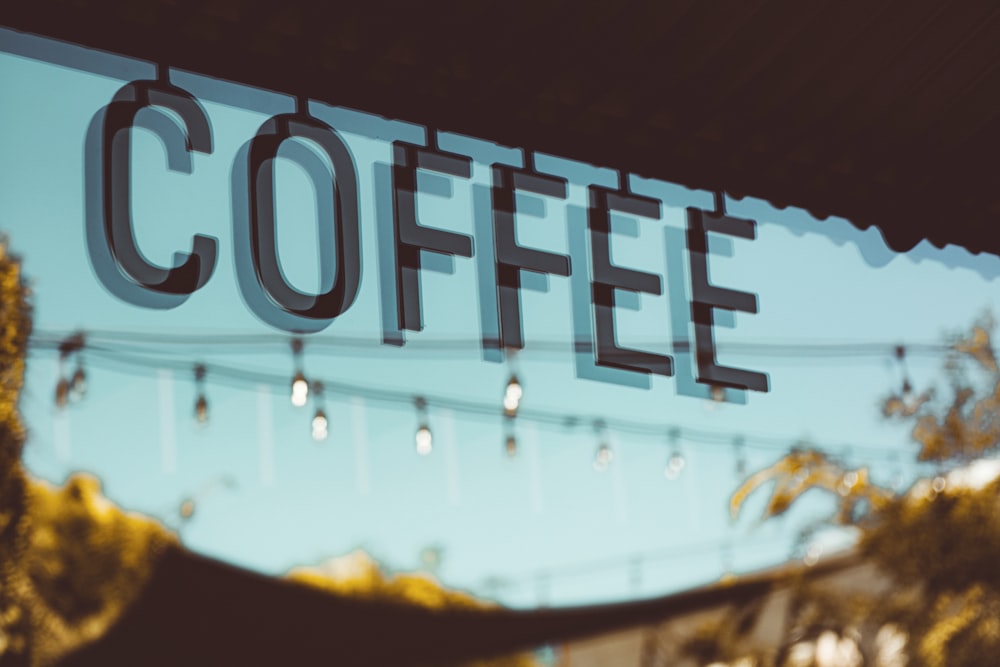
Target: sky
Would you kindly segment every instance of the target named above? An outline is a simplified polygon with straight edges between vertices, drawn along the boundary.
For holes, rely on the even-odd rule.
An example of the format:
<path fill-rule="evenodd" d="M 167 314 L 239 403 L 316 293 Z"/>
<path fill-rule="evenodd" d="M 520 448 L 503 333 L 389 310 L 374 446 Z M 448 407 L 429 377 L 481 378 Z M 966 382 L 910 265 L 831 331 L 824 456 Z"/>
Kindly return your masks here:
<path fill-rule="evenodd" d="M 891 252 L 875 228 L 862 232 L 838 217 L 819 222 L 797 208 L 779 210 L 764 201 L 726 199 L 729 215 L 756 220 L 756 240 L 710 238 L 712 283 L 757 294 L 759 313 L 716 318 L 720 362 L 769 374 L 770 392 L 729 392 L 724 403 L 709 401 L 707 388 L 693 382 L 690 354 L 674 344 L 690 338 L 690 274 L 684 238 L 685 207 L 712 208 L 713 194 L 628 174 L 631 191 L 662 202 L 659 218 L 612 217 L 613 263 L 661 275 L 665 293 L 622 299 L 616 314 L 620 342 L 675 356 L 676 378 L 596 369 L 589 352 L 574 352 L 573 338 L 588 328 L 587 187 L 617 185 L 618 173 L 556 156 L 534 155 L 536 170 L 568 179 L 566 199 L 518 194 L 517 237 L 520 244 L 571 256 L 573 275 L 526 278 L 522 301 L 526 348 L 512 361 L 496 362 L 477 343 L 485 333 L 480 313 L 492 297 L 489 189 L 493 162 L 522 165 L 523 151 L 442 131 L 439 146 L 473 159 L 470 179 L 419 172 L 417 210 L 420 223 L 473 236 L 475 257 L 433 263 L 420 275 L 425 328 L 400 347 L 381 344 L 385 263 L 379 255 L 379 225 L 392 215 L 387 183 L 393 140 L 425 143 L 424 127 L 311 100 L 308 112 L 338 130 L 357 165 L 362 270 L 359 294 L 352 306 L 325 329 L 305 336 L 301 368 L 308 377 L 323 380 L 330 435 L 321 443 L 309 436 L 315 401 L 300 409 L 290 404 L 291 336 L 255 317 L 242 295 L 236 269 L 247 243 L 235 237 L 246 194 L 240 188 L 245 146 L 270 116 L 294 110 L 293 97 L 170 70 L 170 81 L 198 98 L 211 123 L 213 151 L 194 154 L 192 174 L 167 169 L 163 142 L 151 129 L 177 120 L 145 110 L 132 133 L 132 211 L 137 244 L 151 262 L 165 266 L 200 233 L 218 240 L 218 264 L 207 284 L 173 309 L 150 309 L 118 299 L 97 277 L 87 249 L 88 134 L 97 113 L 131 80 L 155 77 L 152 65 L 0 29 L 0 224 L 32 285 L 36 334 L 21 406 L 30 430 L 24 461 L 33 474 L 59 483 L 76 470 L 98 475 L 112 501 L 177 526 L 185 543 L 196 551 L 271 575 L 363 548 L 392 569 L 425 568 L 427 552 L 440 553 L 437 573 L 445 583 L 519 607 L 579 604 L 652 596 L 713 581 L 725 572 L 751 572 L 801 554 L 800 531 L 830 514 L 831 500 L 814 491 L 782 519 L 759 521 L 766 491 L 757 492 L 736 522 L 729 519 L 727 500 L 739 483 L 738 459 L 751 471 L 771 464 L 798 441 L 810 441 L 853 466 L 869 465 L 877 482 L 928 472 L 915 466 L 906 426 L 881 420 L 878 400 L 901 386 L 901 368 L 891 354 L 894 345 L 938 344 L 995 305 L 1000 259 L 922 243 L 905 255 Z M 323 283 L 315 189 L 285 144 L 276 162 L 277 249 L 284 277 L 301 291 L 314 291 Z M 75 367 L 75 358 L 62 365 L 49 342 L 82 330 L 94 346 L 80 355 L 88 375 L 87 395 L 62 410 L 53 404 L 56 381 Z M 514 424 L 518 455 L 506 457 L 500 404 L 507 377 L 515 370 L 524 387 L 523 411 Z M 905 365 L 917 388 L 940 380 L 941 354 L 912 352 Z M 429 457 L 415 452 L 416 396 L 426 396 L 434 446 Z M 202 426 L 193 420 L 195 363 L 205 364 L 210 421 Z M 829 357 L 803 346 L 881 343 L 877 353 Z M 615 453 L 603 474 L 591 465 L 602 437 Z M 664 477 L 664 465 L 676 450 L 686 463 L 676 480 Z M 176 512 L 184 498 L 196 498 L 195 514 L 183 523 Z"/>

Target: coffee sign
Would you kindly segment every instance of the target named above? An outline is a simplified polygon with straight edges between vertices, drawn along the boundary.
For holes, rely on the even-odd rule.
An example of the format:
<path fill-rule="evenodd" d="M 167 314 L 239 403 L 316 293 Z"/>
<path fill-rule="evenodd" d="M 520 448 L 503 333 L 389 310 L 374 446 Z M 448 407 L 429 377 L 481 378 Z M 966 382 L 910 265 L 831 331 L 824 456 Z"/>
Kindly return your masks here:
<path fill-rule="evenodd" d="M 480 288 L 495 292 L 495 309 L 482 302 L 479 318 L 499 335 L 483 337 L 483 347 L 503 351 L 525 348 L 521 301 L 522 281 L 526 273 L 567 277 L 581 270 L 589 275 L 594 364 L 642 374 L 675 375 L 672 356 L 621 346 L 616 328 L 616 297 L 622 293 L 660 295 L 664 293 L 664 277 L 611 261 L 612 215 L 628 215 L 644 224 L 656 224 L 662 214 L 661 201 L 632 192 L 627 175 L 620 173 L 617 187 L 588 185 L 587 254 L 574 255 L 555 253 L 520 243 L 515 232 L 518 196 L 524 194 L 555 200 L 567 199 L 567 178 L 538 169 L 533 154 L 526 153 L 523 167 L 500 162 L 490 165 L 491 234 L 473 235 L 443 229 L 418 214 L 418 171 L 460 180 L 471 177 L 471 157 L 439 147 L 438 134 L 429 129 L 426 146 L 396 139 L 392 144 L 390 203 L 392 215 L 378 222 L 379 257 L 392 265 L 391 284 L 380 285 L 383 343 L 404 346 L 404 333 L 424 329 L 420 276 L 429 255 L 471 259 L 481 252 L 491 255 L 495 271 L 490 277 L 479 274 Z M 292 333 L 315 333 L 325 328 L 352 307 L 358 297 L 362 268 L 359 174 L 373 165 L 359 165 L 337 128 L 311 114 L 309 100 L 298 99 L 295 112 L 274 115 L 263 123 L 235 160 L 232 199 L 243 203 L 233 230 L 234 261 L 244 302 L 263 321 Z M 210 281 L 219 261 L 217 237 L 196 233 L 187 252 L 177 248 L 171 267 L 150 262 L 139 245 L 132 213 L 132 182 L 143 177 L 131 165 L 131 134 L 140 113 L 151 109 L 161 112 L 160 121 L 145 124 L 163 140 L 169 169 L 191 174 L 196 155 L 213 152 L 213 132 L 208 114 L 196 97 L 162 77 L 124 84 L 92 121 L 87 142 L 87 160 L 95 166 L 87 186 L 87 246 L 92 267 L 106 290 L 137 306 L 159 309 L 174 308 Z M 697 381 L 712 386 L 768 392 L 767 374 L 723 365 L 717 361 L 714 331 L 715 311 L 757 313 L 759 304 L 754 293 L 709 282 L 709 234 L 754 240 L 755 222 L 725 215 L 723 197 L 717 194 L 714 212 L 691 207 L 686 210 L 686 235 Z M 313 294 L 300 291 L 283 275 L 276 244 L 278 226 L 275 163 L 280 150 L 295 140 L 296 148 L 283 154 L 307 172 L 317 195 L 321 290 Z"/>

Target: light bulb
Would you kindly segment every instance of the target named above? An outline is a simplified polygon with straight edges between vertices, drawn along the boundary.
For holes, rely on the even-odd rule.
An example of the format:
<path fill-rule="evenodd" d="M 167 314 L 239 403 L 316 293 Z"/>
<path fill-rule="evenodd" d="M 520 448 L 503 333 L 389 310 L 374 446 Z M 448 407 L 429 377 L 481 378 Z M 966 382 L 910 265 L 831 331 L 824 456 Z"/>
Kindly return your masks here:
<path fill-rule="evenodd" d="M 312 421 L 312 436 L 315 441 L 324 441 L 328 436 L 328 421 L 324 411 L 318 408 Z"/>
<path fill-rule="evenodd" d="M 195 408 L 195 417 L 198 424 L 205 424 L 209 421 L 208 403 L 206 397 L 202 394 L 197 397 Z"/>
<path fill-rule="evenodd" d="M 60 378 L 57 384 L 55 395 L 55 403 L 58 408 L 63 408 L 67 405 L 69 397 L 70 387 L 69 381 L 65 378 Z"/>
<path fill-rule="evenodd" d="M 674 452 L 669 458 L 664 471 L 664 476 L 668 479 L 673 480 L 678 478 L 686 464 L 685 460 L 682 454 L 678 452 Z"/>
<path fill-rule="evenodd" d="M 87 390 L 87 383 L 86 374 L 82 366 L 78 366 L 75 371 L 70 381 L 69 391 L 71 400 L 80 401 L 85 395 Z"/>
<path fill-rule="evenodd" d="M 511 375 L 505 390 L 505 396 L 510 398 L 518 403 L 523 396 L 523 389 L 516 375 Z"/>
<path fill-rule="evenodd" d="M 613 453 L 610 447 L 606 443 L 602 443 L 598 448 L 593 465 L 594 469 L 599 472 L 604 472 L 609 466 L 613 459 Z"/>
<path fill-rule="evenodd" d="M 415 436 L 416 450 L 418 454 L 425 456 L 431 453 L 432 449 L 432 435 L 429 427 L 425 424 L 421 424 L 417 431 Z"/>
<path fill-rule="evenodd" d="M 516 456 L 517 450 L 517 445 L 515 436 L 509 435 L 505 441 L 505 450 L 508 457 L 512 458 Z"/>
<path fill-rule="evenodd" d="M 719 403 L 724 402 L 726 397 L 725 388 L 720 385 L 712 385 L 710 391 L 711 399 L 715 402 Z"/>
<path fill-rule="evenodd" d="M 302 407 L 307 403 L 309 390 L 308 382 L 302 372 L 298 371 L 294 376 L 291 387 L 291 402 L 296 407 Z"/>
<path fill-rule="evenodd" d="M 506 386 L 503 401 L 504 412 L 506 416 L 511 417 L 516 416 L 520 401 L 523 396 L 523 389 L 516 376 L 512 374 Z"/>
<path fill-rule="evenodd" d="M 844 474 L 837 488 L 838 493 L 842 496 L 847 497 L 853 490 L 859 481 L 859 476 L 857 472 L 851 471 Z"/>

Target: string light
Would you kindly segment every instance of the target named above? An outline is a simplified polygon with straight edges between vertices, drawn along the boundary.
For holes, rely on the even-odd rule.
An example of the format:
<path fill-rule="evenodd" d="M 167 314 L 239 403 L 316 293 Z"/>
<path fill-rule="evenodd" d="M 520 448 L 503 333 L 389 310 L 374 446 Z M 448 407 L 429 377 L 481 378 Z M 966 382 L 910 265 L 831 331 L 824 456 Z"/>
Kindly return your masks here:
<path fill-rule="evenodd" d="M 512 373 L 506 386 L 503 402 L 505 416 L 512 417 L 516 416 L 519 405 L 523 395 L 523 389 L 516 375 Z"/>
<path fill-rule="evenodd" d="M 843 476 L 837 488 L 839 494 L 844 497 L 848 496 L 859 482 L 859 476 L 857 472 L 853 471 L 848 471 Z"/>
<path fill-rule="evenodd" d="M 206 367 L 201 364 L 196 364 L 194 368 L 194 374 L 197 391 L 198 393 L 195 404 L 195 418 L 197 423 L 203 425 L 209 421 L 209 417 L 208 402 L 205 393 L 204 384 L 206 373 Z"/>
<path fill-rule="evenodd" d="M 946 477 L 942 475 L 937 475 L 932 481 L 931 486 L 932 490 L 936 493 L 941 493 L 945 490 L 947 486 L 947 482 Z"/>
<path fill-rule="evenodd" d="M 516 370 L 516 362 L 518 350 L 513 348 L 506 348 L 505 353 L 510 369 L 510 374 L 504 391 L 503 404 L 505 417 L 512 418 L 516 416 L 523 396 L 523 388 L 518 377 Z"/>
<path fill-rule="evenodd" d="M 304 407 L 308 401 L 308 382 L 302 372 L 298 370 L 293 378 L 291 388 L 291 404 L 296 407 Z"/>
<path fill-rule="evenodd" d="M 427 417 L 427 401 L 422 397 L 417 397 L 414 401 L 418 417 L 418 427 L 415 436 L 416 452 L 422 456 L 430 455 L 433 447 L 433 439 Z"/>
<path fill-rule="evenodd" d="M 65 408 L 69 400 L 70 387 L 69 382 L 65 377 L 60 377 L 57 383 L 55 395 L 55 405 L 60 409 Z"/>
<path fill-rule="evenodd" d="M 77 365 L 69 383 L 69 396 L 74 402 L 78 402 L 85 397 L 87 389 L 87 379 L 85 370 L 83 366 L 82 355 L 79 351 L 76 353 Z"/>
<path fill-rule="evenodd" d="M 902 375 L 902 383 L 901 390 L 903 397 L 907 397 L 912 393 L 913 389 L 910 379 L 905 357 L 906 357 L 906 350 L 905 346 L 900 344 L 895 347 L 895 355 L 900 367 Z"/>
<path fill-rule="evenodd" d="M 669 457 L 664 473 L 667 479 L 673 480 L 679 477 L 686 464 L 684 457 L 679 452 L 675 452 Z"/>
<path fill-rule="evenodd" d="M 804 358 L 824 361 L 833 358 L 883 358 L 894 353 L 896 342 L 871 341 L 815 342 L 764 342 L 716 341 L 719 352 L 759 357 Z M 108 346 L 124 343 L 146 345 L 161 349 L 165 346 L 189 346 L 201 348 L 207 345 L 229 348 L 236 346 L 270 347 L 287 345 L 287 336 L 280 334 L 247 333 L 191 334 L 98 329 L 87 331 L 87 338 Z M 423 338 L 412 345 L 415 351 L 461 355 L 484 347 L 495 347 L 501 343 L 497 338 L 465 337 Z M 352 356 L 360 351 L 381 351 L 385 349 L 380 340 L 365 336 L 336 336 L 311 338 L 310 345 L 319 350 L 343 354 L 346 349 L 352 349 Z M 908 357 L 918 356 L 940 358 L 952 351 L 952 346 L 946 342 L 908 344 L 905 351 Z M 577 345 L 561 340 L 532 340 L 531 350 L 541 353 L 572 351 Z M 32 333 L 32 340 L 35 345 L 62 341 L 74 333 L 62 331 L 37 329 Z M 639 347 L 655 346 L 660 340 L 639 341 Z M 684 352 L 689 349 L 682 342 L 677 349 Z"/>
<path fill-rule="evenodd" d="M 505 417 L 505 437 L 504 446 L 506 455 L 510 458 L 514 458 L 517 453 L 517 445 L 516 436 L 514 432 L 514 420 L 512 416 Z"/>
<path fill-rule="evenodd" d="M 137 369 L 146 368 L 179 370 L 190 367 L 183 361 L 102 347 L 93 345 L 93 337 L 88 333 L 87 345 L 88 361 L 92 366 L 95 358 L 102 363 Z M 285 382 L 280 375 L 264 371 L 213 364 L 213 377 L 229 384 L 240 385 L 264 383 L 279 387 Z M 348 395 L 390 404 L 413 403 L 414 396 L 403 390 L 378 389 L 355 384 L 337 384 L 338 390 Z M 490 417 L 496 414 L 496 409 L 487 402 L 477 402 L 461 398 L 433 397 L 435 403 L 470 416 Z M 519 409 L 518 418 L 525 418 L 537 424 L 567 428 L 584 420 L 583 416 L 535 409 L 523 415 Z M 614 419 L 607 427 L 644 437 L 651 437 L 663 432 L 664 424 L 626 419 Z M 740 434 L 698 428 L 685 430 L 685 438 L 710 446 L 732 445 L 734 437 Z M 787 451 L 789 440 L 779 435 L 747 435 L 748 447 L 771 451 Z M 65 404 L 69 397 L 70 381 L 62 374 L 63 382 L 56 389 L 56 404 Z M 58 345 L 41 340 L 34 346 L 35 350 L 58 349 L 62 358 L 62 351 L 67 348 L 67 340 L 62 340 Z M 860 449 L 869 455 L 885 458 L 891 454 L 887 448 L 868 446 Z M 305 383 L 305 392 L 300 386 L 294 392 L 307 398 L 309 389 L 304 372 L 299 379 Z M 809 447 L 829 451 L 832 447 L 810 442 Z M 82 342 L 77 334 L 77 346 L 71 349 L 78 349 Z M 293 352 L 300 346 L 292 343 Z"/>
<path fill-rule="evenodd" d="M 55 394 L 55 403 L 58 408 L 65 408 L 71 398 L 75 401 L 82 397 L 86 389 L 86 380 L 79 354 L 84 346 L 84 339 L 81 333 L 75 333 L 61 341 L 58 346 L 59 356 L 58 364 L 59 370 L 59 379 L 57 383 Z M 66 378 L 66 363 L 68 358 L 76 352 L 78 366 L 73 375 L 72 381 Z"/>
<path fill-rule="evenodd" d="M 313 383 L 313 390 L 317 406 L 314 416 L 311 423 L 312 437 L 315 441 L 320 442 L 326 440 L 328 436 L 328 420 L 323 407 L 324 385 L 319 381 Z"/>
<path fill-rule="evenodd" d="M 604 472 L 607 470 L 614 458 L 613 452 L 607 440 L 606 425 L 602 419 L 594 422 L 594 430 L 598 435 L 599 443 L 593 464 L 594 470 L 598 472 Z"/>
<path fill-rule="evenodd" d="M 664 476 L 669 480 L 674 480 L 678 478 L 686 465 L 685 459 L 680 449 L 679 444 L 680 433 L 679 429 L 674 428 L 669 432 L 669 437 L 672 447 L 672 452 L 668 459 L 667 463 L 664 470 Z"/>
<path fill-rule="evenodd" d="M 301 360 L 303 345 L 302 340 L 298 338 L 293 338 L 291 342 L 292 353 L 296 371 L 293 377 L 291 385 L 291 404 L 296 407 L 301 407 L 305 406 L 308 400 L 309 384 L 301 368 Z"/>
<path fill-rule="evenodd" d="M 178 509 L 178 514 L 182 521 L 190 520 L 194 515 L 197 509 L 199 503 L 221 486 L 229 490 L 235 490 L 238 486 L 236 480 L 228 476 L 213 479 L 196 492 L 183 498 Z"/>
<path fill-rule="evenodd" d="M 746 476 L 747 468 L 747 463 L 745 455 L 745 439 L 741 436 L 734 437 L 734 445 L 736 464 L 736 468 L 735 469 L 737 477 L 741 479 Z"/>

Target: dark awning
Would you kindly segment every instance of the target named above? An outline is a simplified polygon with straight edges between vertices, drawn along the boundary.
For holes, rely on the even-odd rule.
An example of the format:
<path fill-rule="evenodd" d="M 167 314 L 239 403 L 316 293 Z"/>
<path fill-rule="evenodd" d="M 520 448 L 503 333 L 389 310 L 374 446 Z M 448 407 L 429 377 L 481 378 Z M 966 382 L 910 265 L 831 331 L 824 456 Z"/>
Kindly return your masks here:
<path fill-rule="evenodd" d="M 742 607 L 801 577 L 817 578 L 852 567 L 859 559 L 849 554 L 804 570 L 767 572 L 667 596 L 617 604 L 529 611 L 450 609 L 428 609 L 369 599 L 344 597 L 260 576 L 172 547 L 165 551 L 142 593 L 106 635 L 62 660 L 59 667 L 81 667 L 93 665 L 143 665 L 147 667 L 186 665 L 288 665 L 321 664 L 357 667 L 397 667 L 450 665 L 617 630 L 658 623 L 690 613 L 727 605 Z"/>
<path fill-rule="evenodd" d="M 37 0 L 5 7 L 0 24 L 219 77 L 299 95 L 679 183 L 806 208 L 818 217 L 842 215 L 860 227 L 879 226 L 895 250 L 907 250 L 922 239 L 1000 254 L 1000 235 L 990 233 L 1000 212 L 994 160 L 1000 152 L 1000 10 L 991 2 L 944 3 L 933 0 L 753 0 L 614 2 L 515 0 L 501 3 L 471 2 L 408 3 L 229 0 L 149 0 L 141 3 L 88 0 Z"/>

